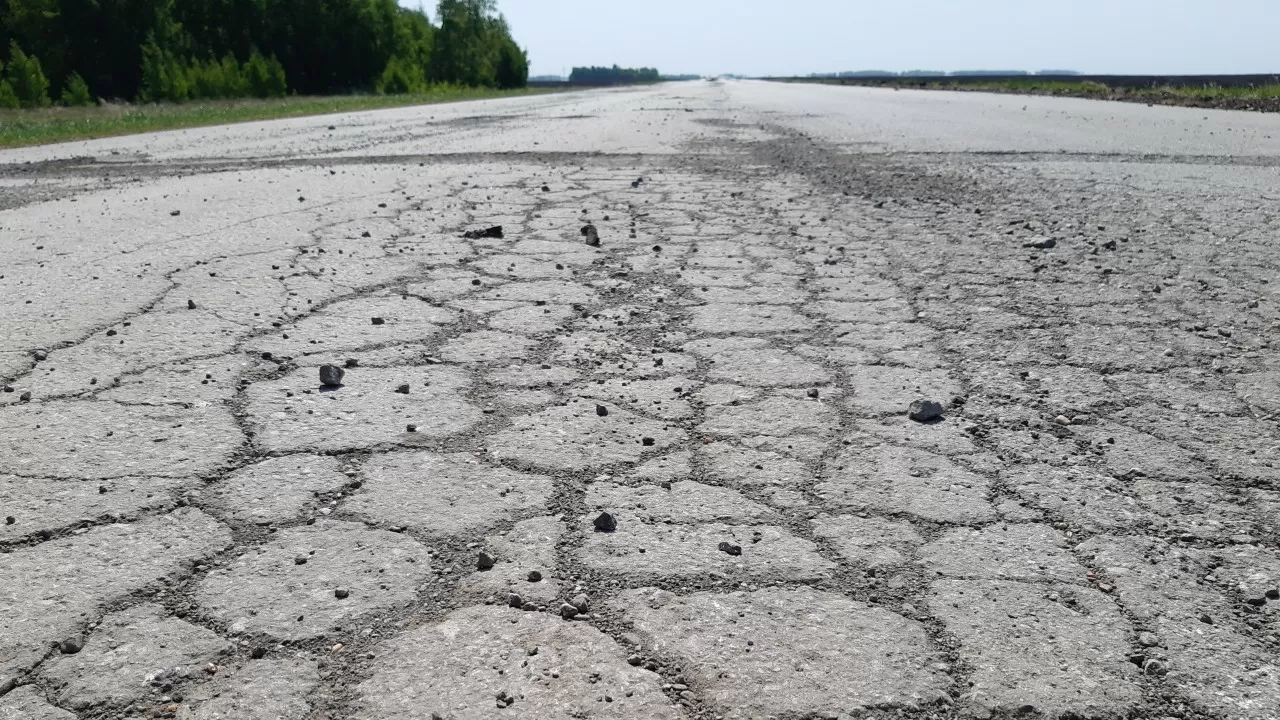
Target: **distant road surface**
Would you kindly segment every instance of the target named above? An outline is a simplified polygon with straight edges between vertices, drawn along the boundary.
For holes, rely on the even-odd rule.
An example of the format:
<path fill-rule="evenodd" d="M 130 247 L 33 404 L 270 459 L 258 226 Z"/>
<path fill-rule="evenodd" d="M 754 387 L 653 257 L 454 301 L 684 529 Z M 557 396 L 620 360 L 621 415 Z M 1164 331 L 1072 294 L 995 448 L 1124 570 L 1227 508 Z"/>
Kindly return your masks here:
<path fill-rule="evenodd" d="M 1280 718 L 1280 116 L 1040 97 L 701 81 L 204 128 L 0 152 L 0 718 L 407 720 L 482 718 Z"/>

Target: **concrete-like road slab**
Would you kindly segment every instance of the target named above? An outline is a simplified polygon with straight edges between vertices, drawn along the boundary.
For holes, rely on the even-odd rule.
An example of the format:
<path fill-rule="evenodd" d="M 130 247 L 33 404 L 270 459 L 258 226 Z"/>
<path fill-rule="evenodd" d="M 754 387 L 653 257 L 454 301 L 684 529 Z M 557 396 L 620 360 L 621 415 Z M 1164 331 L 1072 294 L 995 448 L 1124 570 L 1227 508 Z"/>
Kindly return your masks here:
<path fill-rule="evenodd" d="M 0 152 L 0 518 L 0 718 L 611 718 L 1080 717 L 1275 718 L 1280 702 L 1280 343 L 1279 117 L 1077 100 L 729 81 L 684 83 L 204 128 Z M 932 413 L 908 417 L 915 400 L 935 400 Z"/>

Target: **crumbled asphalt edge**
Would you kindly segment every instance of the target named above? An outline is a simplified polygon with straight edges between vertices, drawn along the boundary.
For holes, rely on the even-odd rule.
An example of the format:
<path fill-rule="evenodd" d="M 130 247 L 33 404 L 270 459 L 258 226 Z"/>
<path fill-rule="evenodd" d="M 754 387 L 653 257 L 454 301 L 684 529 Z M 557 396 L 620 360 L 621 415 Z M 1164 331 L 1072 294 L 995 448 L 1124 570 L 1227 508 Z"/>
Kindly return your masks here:
<path fill-rule="evenodd" d="M 927 176 L 920 168 L 891 159 L 841 158 L 830 149 L 824 154 L 814 141 L 773 129 L 783 139 L 755 146 L 754 152 L 766 159 L 777 155 L 788 159 L 787 168 L 832 193 L 838 183 L 840 198 L 852 188 L 851 196 L 875 203 L 880 196 L 929 208 L 939 205 L 954 208 L 960 203 L 946 199 L 950 192 L 963 192 L 964 202 L 973 202 L 974 185 L 919 179 Z M 570 523 L 570 531 L 561 541 L 557 575 L 567 578 L 575 576 L 588 583 L 597 617 L 592 623 L 621 641 L 625 649 L 631 647 L 624 635 L 629 627 L 614 613 L 599 610 L 603 598 L 623 587 L 657 585 L 681 594 L 735 585 L 733 578 L 721 583 L 676 583 L 629 582 L 624 579 L 598 577 L 577 563 L 572 552 L 582 539 L 576 520 L 585 509 L 582 503 L 585 484 L 600 473 L 621 477 L 627 465 L 578 473 L 552 472 L 556 485 L 549 512 L 561 512 Z M 344 656 L 331 661 L 324 671 L 324 701 L 316 708 L 316 716 L 347 707 L 353 685 L 367 673 L 367 663 L 361 660 L 364 652 L 375 652 L 379 638 L 353 641 Z M 893 609 L 907 600 L 920 609 L 928 606 L 916 599 L 923 590 L 923 584 L 908 583 L 900 592 L 876 587 L 855 567 L 843 562 L 831 579 L 812 584 L 864 600 L 874 592 L 881 597 L 880 605 Z M 455 607 L 448 599 L 454 585 L 449 580 L 419 594 L 423 604 L 379 615 L 380 627 L 406 629 L 435 621 Z M 146 600 L 159 600 L 177 615 L 219 631 L 219 624 L 193 615 L 189 594 L 198 573 L 185 579 L 179 578 L 163 597 L 156 596 L 153 588 L 106 609 L 113 610 Z M 474 552 L 463 539 L 443 544 L 431 538 L 418 537 L 430 547 L 440 549 L 433 567 L 470 568 Z M 270 537 L 269 530 L 231 524 L 237 545 L 217 558 L 201 563 L 211 569 Z M 748 183 L 765 175 L 738 167 L 722 158 L 696 160 L 706 173 Z M 781 525 L 801 537 L 813 540 L 803 511 L 779 511 Z M 669 682 L 691 679 L 683 676 L 679 658 L 644 657 L 659 662 L 661 675 Z M 241 378 L 242 391 L 250 382 L 279 377 L 291 368 L 287 366 L 263 366 Z M 424 444 L 425 448 L 439 451 L 472 450 L 473 440 L 466 436 Z M 1176 710 L 1181 717 L 1200 717 L 1184 708 L 1161 704 L 1159 697 L 1151 699 L 1153 704 L 1136 716 L 1159 716 Z M 944 651 L 955 646 L 936 620 L 924 620 L 931 638 Z M 473 318 L 466 318 L 432 340 L 436 345 L 477 326 Z M 911 717 L 948 716 L 947 712 L 936 709 L 910 710 L 893 709 L 892 716 Z M 311 650 L 322 656 L 328 649 L 328 641 L 287 644 L 288 651 Z M 786 335 L 773 335 L 773 345 L 787 349 L 808 335 L 821 336 L 823 326 L 794 340 Z M 659 334 L 650 330 L 623 335 L 641 348 L 654 341 Z M 369 288 L 313 306 L 311 312 L 333 303 L 400 284 L 394 283 Z M 947 526 L 912 521 L 928 541 Z M 241 466 L 267 457 L 250 445 L 236 465 Z M 506 425 L 500 416 L 487 428 L 483 425 L 467 433 L 478 436 Z M 342 453 L 355 469 L 372 451 Z M 700 410 L 693 418 L 668 423 L 694 429 L 703 420 Z M 691 479 L 721 485 L 705 475 L 705 469 L 696 465 Z M 954 687 L 964 686 L 965 668 L 956 666 L 953 671 Z M 503 532 L 523 516 L 516 517 L 483 534 L 488 535 Z M 122 712 L 86 712 L 82 717 L 116 718 Z M 834 406 L 844 426 L 852 416 L 839 404 Z M 836 556 L 826 542 L 817 543 L 828 560 Z M 236 663 L 246 660 L 249 648 L 241 648 L 232 659 Z M 634 274 L 627 279 L 638 284 L 631 292 L 639 293 L 644 279 Z M 756 500 L 762 499 L 759 491 L 746 488 L 739 491 Z M 995 193 L 986 193 L 981 203 L 993 208 Z M 709 368 L 704 358 L 694 376 L 702 376 Z M 617 266 L 606 263 L 597 273 L 605 276 Z M 713 710 L 695 708 L 697 717 L 713 714 Z M 509 462 L 503 464 L 516 469 L 537 470 Z M 583 158 L 579 164 L 594 166 L 595 158 Z M 834 385 L 840 386 L 846 378 L 838 373 Z M 305 522 L 301 519 L 276 526 L 285 527 Z M 813 483 L 808 481 L 802 489 L 811 494 Z M 900 262 L 892 267 L 899 273 L 906 272 Z M 821 462 L 809 463 L 816 475 Z M 838 445 L 829 451 L 824 461 L 839 450 Z M 1002 494 L 1004 489 L 995 484 L 993 494 Z M 793 145 L 799 145 L 804 152 L 790 152 Z M 241 414 L 238 418 L 246 430 L 247 419 Z M 686 447 L 700 442 L 695 434 Z M 218 518 L 216 507 L 204 509 Z M 529 360 L 536 361 L 544 357 L 536 352 Z M 473 402 L 484 397 L 474 395 L 479 389 L 473 387 Z M 333 518 L 343 518 L 340 505 Z M 873 207 L 859 210 L 874 216 Z M 833 163 L 848 164 L 833 171 Z M 661 278 L 652 278 L 651 284 L 662 284 Z M 335 489 L 334 493 L 349 494 L 347 490 Z M 357 357 L 360 351 L 343 351 Z M 685 447 L 673 447 L 669 452 L 677 452 Z M 686 288 L 682 293 L 689 295 L 694 288 Z M 528 516 L 545 514 L 541 510 Z M 379 449 L 396 449 L 398 445 Z M 648 166 L 657 167 L 651 159 Z M 716 162 L 729 164 L 717 167 Z"/>

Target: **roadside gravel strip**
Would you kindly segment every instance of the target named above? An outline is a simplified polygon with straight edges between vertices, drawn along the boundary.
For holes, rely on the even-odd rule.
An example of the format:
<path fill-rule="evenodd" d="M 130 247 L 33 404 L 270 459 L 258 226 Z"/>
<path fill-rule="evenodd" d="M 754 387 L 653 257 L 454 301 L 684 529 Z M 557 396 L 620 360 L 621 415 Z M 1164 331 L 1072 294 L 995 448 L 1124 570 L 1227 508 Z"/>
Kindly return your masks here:
<path fill-rule="evenodd" d="M 1279 117 L 1065 100 L 730 82 L 701 82 L 260 123 L 0 152 L 0 381 L 0 718 L 408 720 L 483 718 L 1280 718 L 1280 382 Z"/>

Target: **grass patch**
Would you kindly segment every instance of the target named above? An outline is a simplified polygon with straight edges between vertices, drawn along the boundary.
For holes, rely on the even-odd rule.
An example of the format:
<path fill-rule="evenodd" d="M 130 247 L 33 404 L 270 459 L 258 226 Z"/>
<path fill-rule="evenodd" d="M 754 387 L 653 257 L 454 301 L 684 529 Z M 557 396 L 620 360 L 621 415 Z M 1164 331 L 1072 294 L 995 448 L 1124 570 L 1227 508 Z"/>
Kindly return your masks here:
<path fill-rule="evenodd" d="M 194 101 L 180 104 L 120 105 L 113 104 L 84 108 L 50 108 L 34 110 L 0 110 L 0 147 L 17 147 L 156 131 L 264 120 L 471 100 L 539 94 L 553 91 L 548 89 L 501 90 L 445 88 L 414 95 L 357 95 L 314 97 L 293 97 L 275 100 L 252 100 Z"/>

